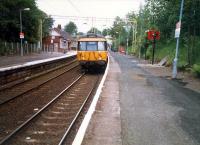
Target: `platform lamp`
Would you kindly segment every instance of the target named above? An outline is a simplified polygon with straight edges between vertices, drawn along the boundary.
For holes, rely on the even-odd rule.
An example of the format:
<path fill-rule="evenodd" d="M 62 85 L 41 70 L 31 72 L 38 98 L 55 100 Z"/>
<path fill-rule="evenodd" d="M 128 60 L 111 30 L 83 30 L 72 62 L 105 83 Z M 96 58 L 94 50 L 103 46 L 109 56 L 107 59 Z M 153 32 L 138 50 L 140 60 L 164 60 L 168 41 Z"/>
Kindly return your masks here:
<path fill-rule="evenodd" d="M 130 29 L 131 29 L 129 25 L 128 24 L 122 27 L 125 28 L 127 34 L 126 45 L 126 54 L 128 54 L 128 47 L 129 43 L 128 45 L 129 39 L 129 35 Z"/>
<path fill-rule="evenodd" d="M 22 31 L 22 11 L 28 11 L 31 9 L 29 8 L 26 8 L 18 10 L 20 11 L 20 37 L 21 41 L 20 50 L 21 56 L 23 56 L 23 49 L 22 44 L 22 40 L 24 37 L 24 35 Z"/>
<path fill-rule="evenodd" d="M 177 76 L 177 69 L 178 55 L 179 43 L 180 35 L 181 27 L 181 23 L 183 15 L 184 0 L 181 0 L 180 11 L 179 18 L 179 22 L 178 22 L 180 26 L 179 28 L 180 28 L 178 36 L 175 38 L 177 38 L 176 47 L 175 57 L 173 63 L 172 77 L 174 80 Z"/>

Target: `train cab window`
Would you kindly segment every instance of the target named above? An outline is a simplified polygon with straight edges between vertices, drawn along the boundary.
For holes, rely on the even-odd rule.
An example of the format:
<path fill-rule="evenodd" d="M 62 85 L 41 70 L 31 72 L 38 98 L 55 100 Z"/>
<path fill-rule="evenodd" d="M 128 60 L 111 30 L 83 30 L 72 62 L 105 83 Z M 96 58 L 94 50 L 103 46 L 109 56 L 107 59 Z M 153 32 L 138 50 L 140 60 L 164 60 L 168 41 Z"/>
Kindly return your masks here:
<path fill-rule="evenodd" d="M 79 42 L 79 50 L 81 51 L 85 51 L 86 49 L 86 42 Z"/>
<path fill-rule="evenodd" d="M 106 50 L 105 47 L 105 42 L 98 42 L 98 50 L 101 51 L 105 51 Z"/>
<path fill-rule="evenodd" d="M 87 42 L 87 50 L 90 51 L 97 51 L 97 42 Z"/>

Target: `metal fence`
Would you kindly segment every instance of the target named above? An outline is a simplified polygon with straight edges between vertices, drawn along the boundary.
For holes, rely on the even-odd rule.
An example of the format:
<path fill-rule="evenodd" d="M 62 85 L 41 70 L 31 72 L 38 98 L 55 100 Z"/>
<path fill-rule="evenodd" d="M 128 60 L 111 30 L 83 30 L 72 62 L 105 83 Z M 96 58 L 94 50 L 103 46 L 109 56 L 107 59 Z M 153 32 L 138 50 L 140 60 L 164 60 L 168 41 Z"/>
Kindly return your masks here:
<path fill-rule="evenodd" d="M 0 41 L 0 56 L 9 56 L 20 55 L 21 53 L 21 47 L 19 41 L 18 43 L 10 42 L 4 42 Z M 26 55 L 33 53 L 48 52 L 53 52 L 54 50 L 53 46 L 51 45 L 43 45 L 42 50 L 39 45 L 35 43 L 36 44 L 31 43 L 27 43 L 22 45 L 23 50 L 23 54 Z"/>

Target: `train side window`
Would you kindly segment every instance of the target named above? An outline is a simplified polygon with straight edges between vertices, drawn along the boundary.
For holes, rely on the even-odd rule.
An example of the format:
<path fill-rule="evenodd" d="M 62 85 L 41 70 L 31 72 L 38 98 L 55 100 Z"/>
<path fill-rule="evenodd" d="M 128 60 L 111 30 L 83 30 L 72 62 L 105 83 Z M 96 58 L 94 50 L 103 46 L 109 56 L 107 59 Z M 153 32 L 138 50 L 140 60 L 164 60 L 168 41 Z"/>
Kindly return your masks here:
<path fill-rule="evenodd" d="M 79 42 L 79 50 L 81 51 L 85 51 L 86 49 L 86 42 Z"/>
<path fill-rule="evenodd" d="M 101 51 L 105 51 L 105 42 L 98 42 L 98 50 Z"/>

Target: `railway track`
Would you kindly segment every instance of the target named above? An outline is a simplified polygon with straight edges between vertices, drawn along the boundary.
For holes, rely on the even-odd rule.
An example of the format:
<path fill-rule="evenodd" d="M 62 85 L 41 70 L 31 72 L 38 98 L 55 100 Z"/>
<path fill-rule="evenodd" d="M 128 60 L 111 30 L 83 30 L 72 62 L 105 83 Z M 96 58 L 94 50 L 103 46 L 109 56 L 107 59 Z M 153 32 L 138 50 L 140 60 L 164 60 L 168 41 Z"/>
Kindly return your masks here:
<path fill-rule="evenodd" d="M 53 69 L 40 73 L 35 75 L 30 78 L 24 79 L 24 81 L 20 81 L 19 83 L 7 86 L 0 90 L 0 105 L 4 104 L 16 98 L 26 94 L 36 89 L 57 78 L 67 72 L 79 66 L 77 61 L 75 60 L 72 61 L 64 65 L 59 66 Z"/>
<path fill-rule="evenodd" d="M 30 116 L 36 112 L 41 108 L 56 95 L 60 93 L 65 87 L 70 85 L 80 74 L 80 67 L 78 66 L 70 65 L 70 67 L 64 68 L 60 70 L 58 74 L 54 72 L 53 72 L 47 76 L 41 76 L 47 78 L 48 80 L 38 86 L 33 89 L 27 91 L 27 92 L 23 93 L 16 98 L 16 97 L 13 96 L 16 95 L 11 93 L 10 94 L 12 98 L 8 101 L 7 101 L 0 105 L 0 140 L 13 131 L 13 129 L 20 125 L 27 120 Z M 25 88 L 25 86 L 29 87 L 33 85 L 32 81 L 36 81 L 39 79 L 39 82 L 41 82 L 41 78 L 36 78 L 36 80 L 34 79 L 30 81 L 28 81 L 24 87 L 22 84 L 22 87 L 16 86 L 19 89 L 13 88 L 13 92 L 15 93 L 15 91 L 19 93 L 21 89 Z M 53 76 L 54 77 L 50 80 L 49 75 Z M 9 93 L 9 89 L 8 92 L 5 92 L 5 96 Z"/>
<path fill-rule="evenodd" d="M 1 145 L 6 144 L 13 145 L 11 144 L 18 145 L 34 144 L 47 145 L 57 145 L 55 144 L 61 145 L 65 143 L 65 140 L 71 128 L 75 122 L 80 113 L 88 99 L 91 95 L 100 79 L 100 75 L 86 75 L 82 74 L 66 88 L 40 109 L 33 115 L 25 120 L 23 124 L 19 125 L 14 131 L 10 132 L 7 136 L 2 139 L 0 143 Z"/>

